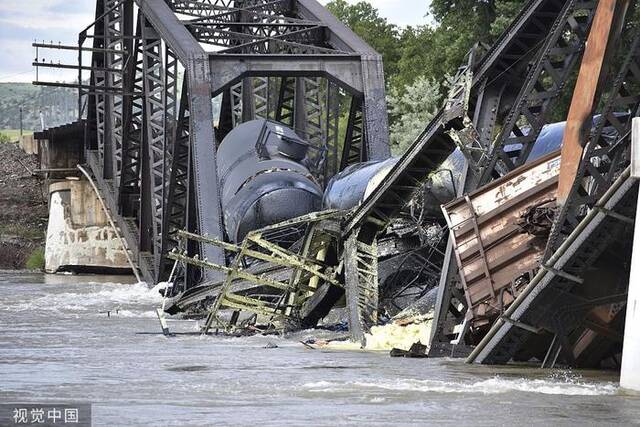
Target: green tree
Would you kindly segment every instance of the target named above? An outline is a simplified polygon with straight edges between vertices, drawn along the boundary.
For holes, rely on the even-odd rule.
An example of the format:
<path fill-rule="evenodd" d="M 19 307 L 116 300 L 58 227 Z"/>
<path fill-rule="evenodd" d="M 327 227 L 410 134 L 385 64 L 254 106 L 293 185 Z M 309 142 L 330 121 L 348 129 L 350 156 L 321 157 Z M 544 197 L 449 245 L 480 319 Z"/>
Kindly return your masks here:
<path fill-rule="evenodd" d="M 495 5 L 496 16 L 494 20 L 491 24 L 490 33 L 493 38 L 497 39 L 511 23 L 515 17 L 519 14 L 525 3 L 525 0 L 496 0 Z"/>
<path fill-rule="evenodd" d="M 394 155 L 402 155 L 423 129 L 425 125 L 435 115 L 440 104 L 439 85 L 432 80 L 425 77 L 420 77 L 411 85 L 405 88 L 402 92 L 395 88 L 391 88 L 387 101 L 392 122 L 390 129 L 391 150 Z"/>
<path fill-rule="evenodd" d="M 333 0 L 327 6 L 331 12 L 383 56 L 387 87 L 392 149 L 395 154 L 403 152 L 423 128 L 439 106 L 448 89 L 446 77 L 453 74 L 463 62 L 470 48 L 479 41 L 491 45 L 508 26 L 521 10 L 525 0 L 432 0 L 430 10 L 434 24 L 401 29 L 381 17 L 376 9 L 364 0 L 351 5 L 344 0 Z"/>
<path fill-rule="evenodd" d="M 437 24 L 433 32 L 432 41 L 434 47 L 432 57 L 432 62 L 429 76 L 439 81 L 443 80 L 445 75 L 454 73 L 456 69 L 463 61 L 470 48 L 477 42 L 492 43 L 494 38 L 490 31 L 492 23 L 496 17 L 495 6 L 495 0 L 432 0 L 431 5 L 431 14 Z"/>
<path fill-rule="evenodd" d="M 413 84 L 420 76 L 427 76 L 437 81 L 438 79 L 434 72 L 434 56 L 436 49 L 433 37 L 434 30 L 427 25 L 418 27 L 408 27 L 402 32 L 397 49 L 401 52 L 397 67 L 398 71 L 396 75 L 391 78 L 391 85 L 397 89 L 402 90 L 407 86 Z"/>
<path fill-rule="evenodd" d="M 345 0 L 333 0 L 326 5 L 329 11 L 359 36 L 373 48 L 382 55 L 387 83 L 394 78 L 398 71 L 397 64 L 401 56 L 400 42 L 400 33 L 398 27 L 388 22 L 387 19 L 380 16 L 378 10 L 364 0 L 350 6 Z"/>
<path fill-rule="evenodd" d="M 419 77 L 425 76 L 441 85 L 440 89 L 441 95 L 445 91 L 443 84 L 445 76 L 453 73 L 462 62 L 470 48 L 479 41 L 491 44 L 519 11 L 524 0 L 432 0 L 430 9 L 434 24 L 401 29 L 390 23 L 370 4 L 363 1 L 350 5 L 344 0 L 332 0 L 327 6 L 331 12 L 383 56 L 387 87 L 403 91 L 406 86 L 413 84 Z M 503 15 L 496 21 L 497 11 Z"/>

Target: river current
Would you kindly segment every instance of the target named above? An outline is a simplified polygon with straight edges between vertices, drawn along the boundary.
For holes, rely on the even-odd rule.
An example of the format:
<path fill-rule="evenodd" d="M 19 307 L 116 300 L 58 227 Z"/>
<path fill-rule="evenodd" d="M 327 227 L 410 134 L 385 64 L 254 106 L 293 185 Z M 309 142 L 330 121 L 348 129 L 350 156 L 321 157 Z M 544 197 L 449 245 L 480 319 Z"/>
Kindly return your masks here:
<path fill-rule="evenodd" d="M 499 367 L 471 366 L 455 359 L 391 359 L 387 352 L 309 350 L 298 341 L 318 335 L 316 331 L 304 331 L 287 338 L 257 336 L 245 338 L 199 337 L 197 321 L 169 321 L 170 329 L 180 334 L 164 338 L 153 310 L 161 304 L 160 296 L 142 284 L 135 284 L 123 277 L 75 276 L 55 276 L 6 272 L 0 274 L 0 403 L 91 403 L 93 425 L 117 426 L 142 425 L 266 425 L 496 425 L 617 425 L 640 424 L 640 398 L 620 392 L 616 373 L 588 371 L 544 370 L 517 366 Z M 278 348 L 264 348 L 273 343 Z"/>

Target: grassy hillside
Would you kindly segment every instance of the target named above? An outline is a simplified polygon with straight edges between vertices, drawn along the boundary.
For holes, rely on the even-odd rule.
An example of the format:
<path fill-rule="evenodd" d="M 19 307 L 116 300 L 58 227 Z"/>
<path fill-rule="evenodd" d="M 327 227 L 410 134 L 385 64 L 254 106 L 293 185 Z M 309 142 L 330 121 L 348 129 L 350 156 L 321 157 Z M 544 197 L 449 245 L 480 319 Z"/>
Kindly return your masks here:
<path fill-rule="evenodd" d="M 14 142 L 19 140 L 20 133 L 20 129 L 0 129 L 0 134 L 6 136 L 7 142 Z M 31 130 L 23 130 L 23 135 L 29 135 L 33 133 L 33 131 Z M 0 137 L 0 141 L 4 141 L 5 139 L 4 137 Z"/>
<path fill-rule="evenodd" d="M 23 129 L 32 130 L 40 130 L 40 111 L 44 114 L 46 128 L 56 126 L 76 120 L 77 114 L 76 108 L 77 102 L 77 92 L 71 89 L 37 86 L 27 83 L 0 83 L 0 130 L 14 130 L 20 128 L 20 106 L 23 110 Z"/>

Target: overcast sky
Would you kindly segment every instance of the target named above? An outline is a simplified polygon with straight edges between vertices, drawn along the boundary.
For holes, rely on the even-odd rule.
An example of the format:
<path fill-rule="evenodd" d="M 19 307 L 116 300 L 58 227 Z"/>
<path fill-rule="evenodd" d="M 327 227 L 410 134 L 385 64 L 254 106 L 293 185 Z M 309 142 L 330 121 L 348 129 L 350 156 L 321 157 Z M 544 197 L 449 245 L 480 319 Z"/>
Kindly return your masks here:
<path fill-rule="evenodd" d="M 31 64 L 36 54 L 31 44 L 34 40 L 77 45 L 77 33 L 93 21 L 95 1 L 91 0 L 0 0 L 0 82 L 30 82 L 36 77 Z M 401 26 L 422 24 L 426 22 L 425 18 L 429 0 L 369 0 L 373 5 L 379 9 L 382 16 L 388 18 L 390 22 Z M 76 63 L 73 52 L 62 55 L 60 51 L 48 51 L 39 55 L 47 61 Z M 40 69 L 40 80 L 73 80 L 73 73 Z M 352 4 L 357 0 L 347 0 Z"/>

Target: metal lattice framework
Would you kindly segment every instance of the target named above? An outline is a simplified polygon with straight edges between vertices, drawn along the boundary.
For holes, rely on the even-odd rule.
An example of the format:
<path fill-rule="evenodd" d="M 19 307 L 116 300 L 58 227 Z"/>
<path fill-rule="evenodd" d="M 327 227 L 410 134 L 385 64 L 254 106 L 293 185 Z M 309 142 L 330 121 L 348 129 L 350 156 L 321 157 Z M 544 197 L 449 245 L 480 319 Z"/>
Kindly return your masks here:
<path fill-rule="evenodd" d="M 292 127 L 313 146 L 313 172 L 322 183 L 346 166 L 362 159 L 385 159 L 389 152 L 382 58 L 314 0 L 96 0 L 96 21 L 80 34 L 78 51 L 92 51 L 91 66 L 79 65 L 79 81 L 86 81 L 82 71 L 90 71 L 89 84 L 80 83 L 80 106 L 87 97 L 87 163 L 146 281 L 165 280 L 171 267 L 166 255 L 180 244 L 179 229 L 224 240 L 217 179 L 216 148 L 222 138 L 236 125 L 257 118 L 276 120 Z M 190 240 L 188 249 L 213 263 L 224 265 L 226 260 L 223 248 Z M 220 275 L 215 271 L 190 267 L 184 270 L 186 287 Z M 213 116 L 212 99 L 220 101 L 220 117 Z M 349 130 L 344 140 L 339 139 L 340 119 Z M 348 105 L 352 106 L 350 115 L 341 117 Z"/>
<path fill-rule="evenodd" d="M 586 320 L 588 311 L 596 307 L 610 306 L 611 322 L 621 310 L 620 303 L 626 299 L 625 289 L 610 289 L 602 286 L 602 292 L 610 291 L 609 295 L 589 300 L 570 294 L 573 288 L 587 279 L 586 271 L 611 244 L 622 238 L 628 225 L 633 225 L 632 214 L 635 203 L 635 181 L 629 177 L 631 119 L 640 115 L 640 100 L 636 94 L 639 82 L 638 63 L 640 59 L 640 37 L 636 34 L 623 58 L 619 69 L 612 73 L 610 87 L 606 90 L 596 125 L 587 138 L 583 159 L 566 202 L 557 213 L 542 263 L 543 267 L 531 282 L 531 292 L 525 292 L 508 312 L 495 324 L 478 352 L 472 354 L 470 361 L 485 363 L 506 363 L 534 336 L 547 330 L 555 334 L 541 366 L 552 368 L 561 354 L 568 363 L 576 364 L 575 338 L 571 341 L 570 332 L 592 329 L 606 336 L 612 336 L 608 326 Z M 607 136 L 603 133 L 606 128 L 611 133 Z M 588 365 L 589 361 L 577 361 Z M 517 324 L 530 326 L 524 328 Z"/>
<path fill-rule="evenodd" d="M 538 49 L 534 60 L 526 75 L 526 79 L 514 101 L 514 105 L 503 123 L 501 131 L 492 147 L 486 164 L 478 165 L 484 170 L 480 182 L 487 182 L 492 174 L 508 172 L 523 164 L 528 157 L 534 144 L 542 129 L 550 120 L 550 111 L 562 94 L 571 74 L 580 58 L 597 2 L 581 2 L 576 0 L 566 2 L 554 22 L 542 46 Z M 507 152 L 507 146 L 518 147 Z"/>
<path fill-rule="evenodd" d="M 458 188 L 460 196 L 524 164 L 542 128 L 553 119 L 552 112 L 558 101 L 572 89 L 571 78 L 580 62 L 598 2 L 564 1 L 533 1 L 529 2 L 496 44 L 485 52 L 479 47 L 474 48 L 454 79 L 450 94 L 444 106 L 379 186 L 349 219 L 343 236 L 348 243 L 355 235 L 361 244 L 372 244 L 407 203 L 415 197 L 424 182 L 455 149 L 459 148 L 467 158 L 468 166 L 463 184 Z M 612 97 L 604 110 L 594 140 L 587 149 L 586 156 L 594 156 L 594 164 L 585 160 L 577 178 L 581 185 L 585 177 L 590 183 L 587 200 L 574 191 L 560 218 L 555 233 L 573 229 L 578 221 L 575 214 L 568 216 L 564 213 L 584 206 L 585 202 L 592 203 L 609 187 L 621 169 L 618 165 L 626 158 L 619 145 L 601 137 L 603 127 L 614 128 L 620 136 L 628 136 L 629 115 L 621 119 L 613 113 L 622 110 L 634 115 L 636 98 L 628 95 L 632 93 L 634 62 L 627 58 L 616 87 L 610 91 Z M 449 245 L 444 259 L 431 343 L 432 348 L 450 341 L 452 336 L 451 327 L 462 322 L 466 313 L 453 307 L 465 305 L 457 279 L 458 273 Z M 356 307 L 358 303 L 355 296 L 349 301 L 349 289 L 358 290 L 367 284 L 361 276 L 346 277 L 347 305 Z M 344 261 L 347 266 L 358 258 L 357 250 L 345 248 Z M 374 309 L 363 307 L 359 315 L 360 323 L 374 313 Z M 570 227 L 563 226 L 567 220 Z"/>
<path fill-rule="evenodd" d="M 549 118 L 545 113 L 554 100 L 561 96 L 564 84 L 559 81 L 553 87 L 543 75 L 567 75 L 575 66 L 583 45 L 595 3 L 582 3 L 559 1 L 534 0 L 528 3 L 501 37 L 480 59 L 480 48 L 475 48 L 457 74 L 445 106 L 436 115 L 379 186 L 351 216 L 344 231 L 346 238 L 355 233 L 361 243 L 370 244 L 420 191 L 425 180 L 440 167 L 441 163 L 458 147 L 467 155 L 470 164 L 463 185 L 459 187 L 460 195 L 477 187 L 487 173 L 491 177 L 497 163 L 489 159 L 498 158 L 512 159 L 513 153 L 506 150 L 511 147 L 497 131 L 512 123 L 516 125 L 519 117 L 525 114 L 534 122 L 529 111 L 536 112 L 535 125 L 541 128 Z M 441 334 L 443 321 L 449 312 L 456 272 L 449 247 L 445 256 L 443 277 L 437 304 L 433 341 L 445 340 L 434 336 Z M 504 173 L 516 165 L 511 161 L 502 163 L 499 172 Z M 357 288 L 360 284 L 346 282 L 345 288 Z M 538 102 L 544 97 L 544 108 L 527 100 Z M 539 79 L 543 79 L 547 89 L 536 83 Z M 566 49 L 557 49 L 558 44 L 568 45 Z M 348 251 L 346 257 L 357 256 Z"/>
<path fill-rule="evenodd" d="M 326 287 L 345 290 L 352 339 L 359 341 L 377 320 L 379 305 L 377 239 L 457 148 L 468 158 L 459 196 L 524 165 L 543 127 L 554 118 L 555 108 L 570 89 L 601 1 L 530 0 L 493 47 L 476 46 L 456 74 L 444 106 L 366 200 L 351 212 L 329 213 L 345 220 L 323 229 L 317 217 L 294 220 L 308 227 L 294 246 L 279 246 L 263 233 L 282 232 L 283 224 L 250 233 L 240 246 L 224 242 L 215 149 L 226 134 L 241 123 L 261 117 L 287 124 L 312 144 L 311 169 L 321 183 L 352 163 L 388 158 L 389 151 L 382 58 L 314 0 L 97 0 L 93 34 L 80 33 L 80 49 L 93 52 L 89 85 L 78 83 L 87 101 L 87 160 L 101 192 L 146 280 L 155 282 L 166 279 L 174 261 L 184 264 L 179 270 L 183 304 L 215 298 L 206 327 L 229 325 L 219 317 L 221 307 L 277 317 L 279 323 L 305 323 L 340 298 Z M 585 309 L 618 302 L 622 293 L 589 300 L 571 293 L 574 284 L 585 281 L 580 275 L 628 225 L 633 183 L 626 171 L 630 121 L 639 112 L 638 40 L 634 40 L 614 79 L 609 77 L 604 101 L 590 109 L 601 114 L 590 139 L 578 142 L 585 147 L 573 185 L 555 220 L 542 265 L 512 306 L 495 323 L 474 360 L 505 363 L 532 335 L 544 330 L 554 334 L 543 365 L 552 366 L 563 348 L 568 353 L 571 333 L 587 326 Z M 444 253 L 431 342 L 432 349 L 451 340 L 452 326 L 465 320 L 464 290 L 459 287 L 451 242 Z M 267 299 L 246 294 L 243 283 L 270 291 Z M 220 117 L 213 117 L 212 99 L 220 105 Z M 92 48 L 82 47 L 88 38 L 93 38 Z M 611 308 L 612 319 L 621 311 Z"/>
<path fill-rule="evenodd" d="M 526 286 L 515 295 L 516 299 L 497 319 L 467 360 L 482 363 L 505 363 L 512 359 L 540 358 L 543 367 L 552 367 L 559 361 L 573 366 L 594 367 L 615 350 L 615 343 L 619 340 L 618 327 L 626 294 L 625 255 L 630 250 L 621 237 L 634 223 L 630 217 L 635 201 L 635 181 L 629 177 L 629 144 L 631 120 L 640 113 L 638 101 L 638 39 L 636 31 L 628 44 L 628 50 L 620 51 L 619 33 L 624 26 L 626 10 L 630 2 L 606 2 L 584 3 L 567 1 L 555 18 L 553 29 L 528 69 L 527 75 L 500 132 L 490 147 L 489 156 L 474 165 L 482 172 L 472 186 L 508 172 L 525 162 L 542 127 L 548 121 L 553 104 L 558 99 L 575 69 L 585 44 L 587 52 L 582 62 L 568 116 L 561 158 L 560 187 L 555 218 L 540 267 L 525 279 Z M 450 263 L 441 280 L 441 298 L 437 307 L 440 311 L 434 331 L 432 346 L 447 340 L 446 304 L 450 302 L 456 271 Z M 589 271 L 606 272 L 607 278 L 590 287 Z M 599 68 L 599 61 L 618 65 L 607 73 L 607 67 Z M 577 132 L 577 128 L 588 129 L 592 127 L 592 132 Z M 595 14 L 593 29 L 588 24 Z M 592 40 L 602 41 L 599 47 Z"/>
<path fill-rule="evenodd" d="M 548 259 L 564 240 L 569 232 L 574 229 L 586 209 L 591 208 L 610 186 L 629 161 L 629 152 L 628 139 L 630 135 L 632 118 L 640 115 L 640 99 L 633 95 L 640 82 L 640 34 L 633 38 L 629 51 L 624 56 L 620 69 L 612 80 L 611 88 L 604 95 L 605 100 L 595 127 L 586 144 L 583 158 L 588 160 L 581 163 L 573 186 L 567 199 L 556 219 L 547 246 L 544 259 Z M 605 129 L 613 130 L 613 134 L 606 135 Z"/>
<path fill-rule="evenodd" d="M 371 327 L 376 325 L 378 321 L 378 287 L 378 255 L 376 242 L 368 244 L 358 241 L 356 234 L 352 234 L 347 240 L 344 247 L 345 255 L 345 281 L 346 287 L 345 291 L 351 339 L 366 346 L 365 334 Z"/>
<path fill-rule="evenodd" d="M 185 266 L 189 265 L 204 269 L 220 271 L 224 276 L 220 282 L 204 283 L 182 295 L 178 303 L 184 308 L 211 298 L 215 298 L 209 309 L 203 332 L 207 334 L 211 328 L 232 332 L 237 326 L 237 317 L 240 312 L 261 316 L 261 324 L 268 329 L 282 330 L 301 325 L 305 322 L 302 306 L 313 296 L 321 282 L 331 286 L 342 287 L 336 277 L 337 271 L 323 259 L 328 246 L 334 245 L 339 236 L 339 222 L 343 213 L 339 211 L 325 211 L 310 214 L 250 232 L 239 246 L 183 231 L 177 233 L 184 240 L 181 249 L 186 246 L 184 242 L 194 240 L 204 244 L 217 246 L 234 256 L 233 262 L 228 266 L 217 264 L 189 255 L 187 251 L 172 251 L 167 257 Z M 283 235 L 300 236 L 302 227 L 304 236 L 300 245 L 286 248 L 280 245 Z M 223 318 L 222 311 L 231 309 L 237 313 L 228 320 Z"/>

